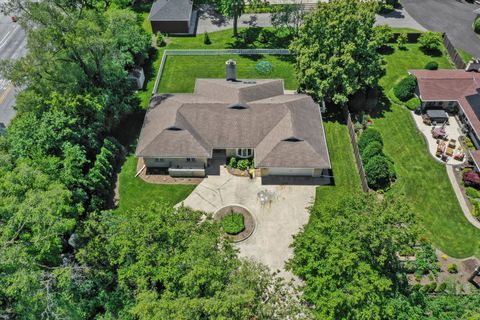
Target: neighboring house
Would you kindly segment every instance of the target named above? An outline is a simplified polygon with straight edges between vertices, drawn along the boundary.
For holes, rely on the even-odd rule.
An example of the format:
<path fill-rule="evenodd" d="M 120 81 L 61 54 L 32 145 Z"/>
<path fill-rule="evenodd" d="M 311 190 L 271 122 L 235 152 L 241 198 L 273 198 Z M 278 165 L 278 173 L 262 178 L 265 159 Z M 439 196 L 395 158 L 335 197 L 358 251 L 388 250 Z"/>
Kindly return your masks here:
<path fill-rule="evenodd" d="M 191 22 L 193 11 L 193 0 L 158 0 L 153 3 L 148 18 L 151 24 L 153 33 L 159 32 L 172 34 L 185 34 L 190 33 L 190 26 L 195 22 Z"/>
<path fill-rule="evenodd" d="M 442 108 L 449 112 L 456 113 L 462 124 L 462 129 L 464 133 L 468 134 L 476 147 L 480 149 L 480 73 L 475 71 L 457 70 L 413 70 L 408 71 L 417 78 L 417 94 L 422 102 L 422 109 L 431 109 Z"/>
<path fill-rule="evenodd" d="M 326 170 L 331 168 L 320 109 L 310 96 L 301 94 L 284 94 L 283 80 L 259 80 L 231 81 L 220 79 L 197 79 L 194 94 L 167 94 L 154 97 L 145 118 L 135 155 L 143 159 L 147 169 L 162 168 L 172 176 L 205 176 L 208 168 L 224 163 L 227 157 L 254 158 L 255 168 L 260 168 L 261 176 L 310 176 L 317 177 L 327 174 Z"/>

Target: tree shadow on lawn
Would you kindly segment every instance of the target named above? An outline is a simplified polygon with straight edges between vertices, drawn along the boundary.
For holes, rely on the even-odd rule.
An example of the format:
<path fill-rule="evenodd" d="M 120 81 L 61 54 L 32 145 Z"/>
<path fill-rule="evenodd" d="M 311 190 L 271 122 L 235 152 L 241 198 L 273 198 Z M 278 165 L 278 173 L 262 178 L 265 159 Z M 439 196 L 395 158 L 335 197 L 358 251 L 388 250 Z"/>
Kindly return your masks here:
<path fill-rule="evenodd" d="M 392 110 L 392 103 L 386 95 L 383 89 L 384 88 L 378 87 L 375 91 L 377 94 L 377 101 L 375 105 L 369 110 L 369 113 L 372 118 L 383 118 L 386 111 L 387 112 L 388 112 Z"/>

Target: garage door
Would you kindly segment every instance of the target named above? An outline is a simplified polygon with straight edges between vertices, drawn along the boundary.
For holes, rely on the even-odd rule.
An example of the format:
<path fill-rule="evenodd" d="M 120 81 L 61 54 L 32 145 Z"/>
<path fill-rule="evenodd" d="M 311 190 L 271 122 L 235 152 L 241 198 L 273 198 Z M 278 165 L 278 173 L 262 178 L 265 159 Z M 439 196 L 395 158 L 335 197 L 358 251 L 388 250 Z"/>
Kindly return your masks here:
<path fill-rule="evenodd" d="M 313 172 L 313 169 L 308 169 L 288 168 L 269 168 L 268 173 L 269 171 L 269 175 L 274 175 L 293 176 L 312 176 Z"/>

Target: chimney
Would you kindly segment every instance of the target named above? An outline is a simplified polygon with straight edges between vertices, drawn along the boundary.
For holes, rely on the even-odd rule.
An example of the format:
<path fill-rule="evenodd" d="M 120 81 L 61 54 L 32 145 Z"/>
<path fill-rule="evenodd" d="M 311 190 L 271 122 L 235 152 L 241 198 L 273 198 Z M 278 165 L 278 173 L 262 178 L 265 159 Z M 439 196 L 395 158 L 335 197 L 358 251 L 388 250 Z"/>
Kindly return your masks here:
<path fill-rule="evenodd" d="M 476 72 L 480 71 L 480 60 L 477 58 L 472 58 L 468 64 L 467 65 L 465 70 L 468 71 L 476 71 Z"/>
<path fill-rule="evenodd" d="M 227 61 L 226 62 L 226 80 L 229 81 L 236 81 L 236 61 L 235 61 L 231 59 Z"/>

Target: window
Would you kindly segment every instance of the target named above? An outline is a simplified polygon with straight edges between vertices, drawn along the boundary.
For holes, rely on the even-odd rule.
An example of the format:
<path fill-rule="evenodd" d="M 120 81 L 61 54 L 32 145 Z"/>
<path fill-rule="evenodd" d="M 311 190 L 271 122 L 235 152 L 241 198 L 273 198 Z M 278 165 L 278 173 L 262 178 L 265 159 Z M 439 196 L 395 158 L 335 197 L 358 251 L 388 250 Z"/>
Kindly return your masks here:
<path fill-rule="evenodd" d="M 238 149 L 237 150 L 237 156 L 241 158 L 248 158 L 252 156 L 253 154 L 253 149 L 247 148 L 240 148 Z"/>
<path fill-rule="evenodd" d="M 187 162 L 194 162 L 197 160 L 194 158 L 186 158 Z"/>
<path fill-rule="evenodd" d="M 156 158 L 155 161 L 158 162 L 162 162 L 165 160 L 161 158 Z"/>

